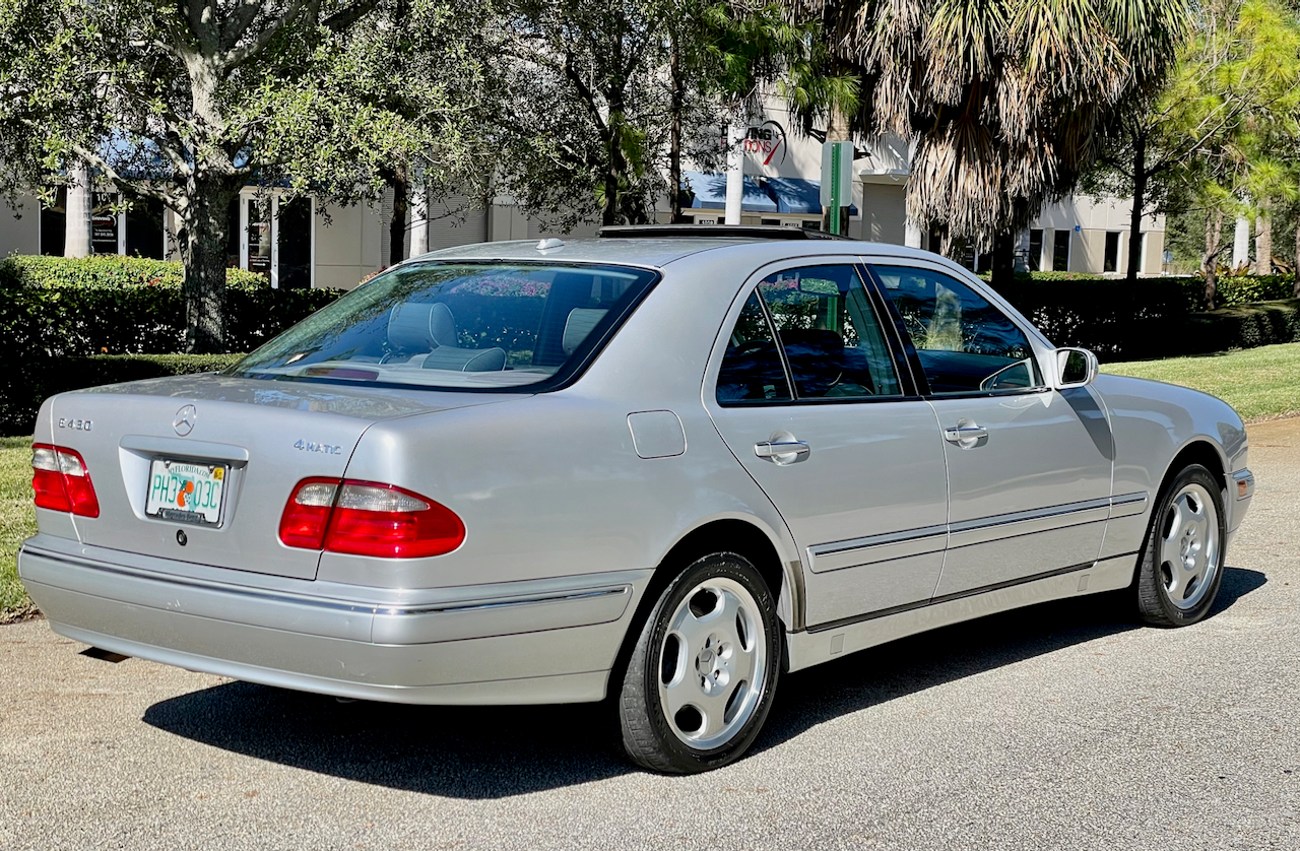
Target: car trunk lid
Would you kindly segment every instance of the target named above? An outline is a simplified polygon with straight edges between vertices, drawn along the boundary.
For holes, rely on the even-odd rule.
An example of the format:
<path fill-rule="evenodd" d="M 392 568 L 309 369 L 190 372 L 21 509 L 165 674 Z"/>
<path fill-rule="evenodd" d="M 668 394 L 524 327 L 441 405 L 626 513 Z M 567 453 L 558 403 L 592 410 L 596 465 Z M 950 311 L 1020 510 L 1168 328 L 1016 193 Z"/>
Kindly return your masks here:
<path fill-rule="evenodd" d="M 170 560 L 294 578 L 315 579 L 321 552 L 284 546 L 279 539 L 279 520 L 295 484 L 307 477 L 343 477 L 352 451 L 368 427 L 382 420 L 504 400 L 513 396 L 408 390 L 202 375 L 177 377 L 95 388 L 56 396 L 49 408 L 49 422 L 38 423 L 37 440 L 76 449 L 84 459 L 100 503 L 100 516 L 73 518 L 81 543 L 165 558 Z"/>

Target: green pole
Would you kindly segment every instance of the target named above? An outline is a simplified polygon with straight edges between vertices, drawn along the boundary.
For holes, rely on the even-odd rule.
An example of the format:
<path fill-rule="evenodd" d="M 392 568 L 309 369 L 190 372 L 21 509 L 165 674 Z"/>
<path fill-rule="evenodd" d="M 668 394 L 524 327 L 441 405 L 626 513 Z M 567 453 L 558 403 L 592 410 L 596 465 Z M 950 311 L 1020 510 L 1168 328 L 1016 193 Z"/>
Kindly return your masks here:
<path fill-rule="evenodd" d="M 832 144 L 830 178 L 831 183 L 830 190 L 830 232 L 839 236 L 841 230 L 840 226 L 841 208 L 840 187 L 841 173 L 839 143 L 829 143 Z"/>

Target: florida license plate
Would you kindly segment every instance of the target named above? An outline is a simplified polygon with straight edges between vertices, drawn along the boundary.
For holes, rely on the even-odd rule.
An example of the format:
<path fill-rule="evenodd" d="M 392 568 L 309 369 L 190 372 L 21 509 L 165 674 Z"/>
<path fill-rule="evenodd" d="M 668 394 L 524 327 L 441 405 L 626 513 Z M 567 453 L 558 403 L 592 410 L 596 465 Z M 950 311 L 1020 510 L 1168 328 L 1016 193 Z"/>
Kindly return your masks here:
<path fill-rule="evenodd" d="M 167 459 L 154 459 L 151 463 L 146 508 L 146 515 L 167 520 L 213 525 L 219 525 L 228 469 L 227 465 L 186 462 Z"/>

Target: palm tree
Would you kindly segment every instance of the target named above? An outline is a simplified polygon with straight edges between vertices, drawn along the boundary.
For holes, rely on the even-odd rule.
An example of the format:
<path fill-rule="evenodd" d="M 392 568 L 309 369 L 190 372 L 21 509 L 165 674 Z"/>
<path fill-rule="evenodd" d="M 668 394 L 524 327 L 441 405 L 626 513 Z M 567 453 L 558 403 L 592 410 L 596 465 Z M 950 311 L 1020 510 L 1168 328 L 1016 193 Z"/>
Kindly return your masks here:
<path fill-rule="evenodd" d="M 909 216 L 916 224 L 995 248 L 995 276 L 1009 274 L 1014 238 L 1046 200 L 1066 194 L 1098 152 L 1098 132 L 1152 93 L 1164 77 L 1189 29 L 1189 0 L 788 0 L 822 19 L 836 57 L 857 69 L 863 80 L 862 108 L 854 120 L 854 131 L 868 135 L 890 130 L 915 143 L 907 196 Z"/>

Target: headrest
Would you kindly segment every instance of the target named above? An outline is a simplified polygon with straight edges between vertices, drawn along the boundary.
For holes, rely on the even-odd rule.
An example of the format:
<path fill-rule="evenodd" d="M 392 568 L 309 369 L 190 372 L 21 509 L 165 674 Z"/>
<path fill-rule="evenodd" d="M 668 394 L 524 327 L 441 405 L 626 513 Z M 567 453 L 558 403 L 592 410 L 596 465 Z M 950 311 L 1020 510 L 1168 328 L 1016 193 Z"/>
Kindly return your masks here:
<path fill-rule="evenodd" d="M 789 329 L 780 332 L 781 339 L 788 353 L 793 356 L 803 354 L 832 355 L 843 352 L 845 345 L 840 333 L 827 329 Z"/>
<path fill-rule="evenodd" d="M 456 333 L 454 319 L 448 307 L 442 303 L 429 304 L 409 302 L 396 304 L 390 311 L 387 332 L 389 345 L 400 351 L 418 352 L 429 351 L 441 345 L 455 345 Z"/>
<path fill-rule="evenodd" d="M 581 344 L 607 313 L 608 309 L 592 308 L 574 308 L 568 315 L 562 337 L 562 347 L 565 355 L 571 355 Z"/>

